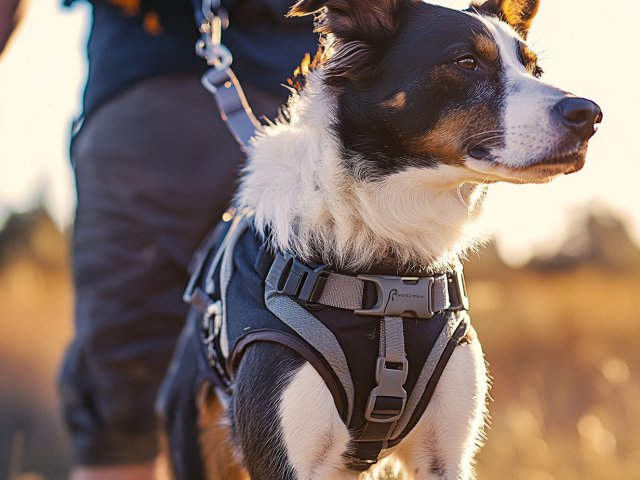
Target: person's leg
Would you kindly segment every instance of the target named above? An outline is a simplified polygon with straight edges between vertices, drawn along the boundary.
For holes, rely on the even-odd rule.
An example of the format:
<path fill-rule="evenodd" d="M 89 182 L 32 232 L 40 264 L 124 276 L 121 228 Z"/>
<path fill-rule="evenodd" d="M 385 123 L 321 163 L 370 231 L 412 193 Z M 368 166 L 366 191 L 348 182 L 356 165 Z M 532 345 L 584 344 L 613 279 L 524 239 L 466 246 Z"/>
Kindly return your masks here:
<path fill-rule="evenodd" d="M 61 378 L 61 389 L 65 419 L 72 435 L 76 468 L 72 475 L 77 480 L 104 479 L 100 475 L 147 477 L 157 453 L 157 424 L 153 410 L 153 402 L 187 312 L 181 298 L 187 280 L 186 267 L 195 248 L 226 208 L 236 185 L 237 170 L 242 156 L 235 142 L 220 119 L 211 95 L 202 88 L 197 76 L 162 77 L 140 83 L 103 106 L 88 119 L 73 148 L 78 194 L 78 205 L 74 236 L 74 269 L 77 296 L 76 336 L 67 356 Z M 274 115 L 279 102 L 257 92 L 247 92 L 257 114 Z"/>

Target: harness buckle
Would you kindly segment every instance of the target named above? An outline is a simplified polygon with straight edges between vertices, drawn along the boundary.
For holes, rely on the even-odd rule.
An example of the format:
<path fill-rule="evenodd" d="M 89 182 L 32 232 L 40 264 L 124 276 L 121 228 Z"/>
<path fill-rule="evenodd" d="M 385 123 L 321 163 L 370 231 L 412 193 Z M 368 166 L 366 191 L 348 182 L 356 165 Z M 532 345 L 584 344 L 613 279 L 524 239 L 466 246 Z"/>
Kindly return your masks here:
<path fill-rule="evenodd" d="M 457 270 L 453 273 L 447 273 L 447 282 L 451 307 L 450 305 L 450 310 L 469 310 L 469 300 L 467 295 L 465 277 L 464 279 L 464 274 L 461 270 Z"/>
<path fill-rule="evenodd" d="M 401 369 L 387 368 L 386 362 L 384 356 L 378 356 L 376 364 L 376 382 L 379 384 L 370 393 L 365 410 L 365 417 L 368 421 L 376 423 L 385 423 L 397 421 L 401 416 L 405 408 L 407 397 L 406 391 L 403 387 L 408 375 L 408 362 L 406 358 L 403 361 Z"/>
<path fill-rule="evenodd" d="M 402 277 L 371 275 L 358 275 L 358 279 L 373 282 L 377 287 L 378 298 L 376 304 L 370 309 L 362 309 L 353 311 L 359 315 L 398 316 L 411 316 L 424 319 L 432 318 L 433 314 L 431 294 L 434 277 Z"/>
<path fill-rule="evenodd" d="M 277 253 L 267 276 L 267 281 L 275 288 L 277 293 L 285 294 L 296 298 L 300 301 L 306 303 L 314 303 L 318 301 L 321 295 L 329 275 L 328 269 L 330 265 L 323 265 L 314 269 L 306 266 L 297 260 L 292 254 L 288 253 L 283 254 Z"/>

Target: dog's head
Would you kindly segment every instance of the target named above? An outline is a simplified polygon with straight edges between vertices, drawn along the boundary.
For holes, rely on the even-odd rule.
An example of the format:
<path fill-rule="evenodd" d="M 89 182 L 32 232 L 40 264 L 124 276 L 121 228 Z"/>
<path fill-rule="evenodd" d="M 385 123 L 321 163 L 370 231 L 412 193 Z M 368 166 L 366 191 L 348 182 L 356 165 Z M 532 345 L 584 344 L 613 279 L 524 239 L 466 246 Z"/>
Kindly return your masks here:
<path fill-rule="evenodd" d="M 370 179 L 383 178 L 411 167 L 436 167 L 442 165 L 458 167 L 455 182 L 491 182 L 498 181 L 544 183 L 559 175 L 575 172 L 583 167 L 589 138 L 594 134 L 594 125 L 600 122 L 603 114 L 595 103 L 575 96 L 543 82 L 536 55 L 526 44 L 530 24 L 538 8 L 538 0 L 474 0 L 467 11 L 458 11 L 413 0 L 301 0 L 291 9 L 291 15 L 306 15 L 320 12 L 316 29 L 325 37 L 321 62 L 324 66 L 325 83 L 336 97 L 335 128 L 346 164 L 356 177 Z"/>

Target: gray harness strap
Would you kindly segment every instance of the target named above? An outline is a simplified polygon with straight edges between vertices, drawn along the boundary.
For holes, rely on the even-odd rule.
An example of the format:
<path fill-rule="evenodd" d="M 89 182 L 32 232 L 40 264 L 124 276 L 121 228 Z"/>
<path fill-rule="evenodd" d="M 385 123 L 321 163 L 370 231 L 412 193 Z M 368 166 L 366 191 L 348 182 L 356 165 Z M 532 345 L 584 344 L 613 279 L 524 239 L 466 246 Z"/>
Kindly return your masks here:
<path fill-rule="evenodd" d="M 267 283 L 265 289 L 265 303 L 268 309 L 318 351 L 327 361 L 339 379 L 345 391 L 347 398 L 347 414 L 346 423 L 350 423 L 353 410 L 355 391 L 352 379 L 344 353 L 333 333 L 316 318 L 288 296 L 276 292 L 273 286 Z"/>
<path fill-rule="evenodd" d="M 256 118 L 248 104 L 243 91 L 236 77 L 230 68 L 222 70 L 215 68 L 210 68 L 203 76 L 201 80 L 202 85 L 210 92 L 212 93 L 217 104 L 221 117 L 225 121 L 228 128 L 236 140 L 241 146 L 246 147 L 249 143 L 249 141 L 257 132 L 262 131 L 262 126 Z"/>
<path fill-rule="evenodd" d="M 385 362 L 401 363 L 406 359 L 404 340 L 403 321 L 401 317 L 383 317 L 381 321 L 380 340 L 380 348 L 379 352 L 381 356 L 385 358 Z"/>
<path fill-rule="evenodd" d="M 446 275 L 435 277 L 403 277 L 404 287 L 417 291 L 413 293 L 406 293 L 400 292 L 391 283 L 398 282 L 401 277 L 372 276 L 362 275 L 355 277 L 333 273 L 329 273 L 325 286 L 317 303 L 344 309 L 357 310 L 359 314 L 375 314 L 382 314 L 400 316 L 406 312 L 394 310 L 393 302 L 402 299 L 403 308 L 408 305 L 407 299 L 415 298 L 416 304 L 424 302 L 425 296 L 430 296 L 430 314 L 424 315 L 416 312 L 420 318 L 429 318 L 435 312 L 448 309 L 451 305 L 448 290 L 448 280 Z M 369 311 L 363 311 L 362 300 L 364 285 L 364 281 L 371 281 L 377 284 L 385 294 L 384 287 L 389 286 L 389 295 L 380 297 L 377 304 Z M 423 310 L 421 305 L 418 310 Z M 415 290 L 410 288 L 416 286 Z"/>
<path fill-rule="evenodd" d="M 233 254 L 236 244 L 241 236 L 249 226 L 249 222 L 246 216 L 240 215 L 238 223 L 232 226 L 225 239 L 226 243 L 222 260 L 220 272 L 220 284 L 221 310 L 220 346 L 222 355 L 226 359 L 229 355 L 229 345 L 226 325 L 227 325 L 226 305 L 227 289 L 234 272 L 233 258 Z"/>
<path fill-rule="evenodd" d="M 423 367 L 411 394 L 406 403 L 405 408 L 405 413 L 397 422 L 391 434 L 392 439 L 397 437 L 406 427 L 419 402 L 422 398 L 428 383 L 432 376 L 440 359 L 442 356 L 447 345 L 462 322 L 465 320 L 470 321 L 466 312 L 457 312 L 450 315 L 447 324 L 441 332 Z"/>
<path fill-rule="evenodd" d="M 330 273 L 318 302 L 322 304 L 339 308 L 351 310 L 362 309 L 362 299 L 364 287 L 364 281 L 357 278 L 338 274 Z"/>
<path fill-rule="evenodd" d="M 290 254 L 277 253 L 266 280 L 279 292 L 292 296 L 306 303 L 315 303 L 343 309 L 352 310 L 358 315 L 407 316 L 426 319 L 432 317 L 435 312 L 451 309 L 467 308 L 466 297 L 452 302 L 449 293 L 449 284 L 454 282 L 457 289 L 462 290 L 462 274 L 459 270 L 453 274 L 434 277 L 406 277 L 375 275 L 366 275 L 350 276 L 326 271 L 329 266 L 323 266 L 313 269 L 302 264 Z M 379 295 L 376 305 L 369 309 L 363 309 L 364 281 L 375 283 Z"/>

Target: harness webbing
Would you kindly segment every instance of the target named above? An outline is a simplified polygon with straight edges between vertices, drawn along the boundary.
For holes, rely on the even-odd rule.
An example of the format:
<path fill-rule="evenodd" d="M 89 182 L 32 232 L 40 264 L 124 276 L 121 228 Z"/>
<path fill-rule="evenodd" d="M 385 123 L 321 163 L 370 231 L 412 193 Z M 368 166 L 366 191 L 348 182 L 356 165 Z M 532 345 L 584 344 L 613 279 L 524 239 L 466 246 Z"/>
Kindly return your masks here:
<path fill-rule="evenodd" d="M 289 295 L 304 303 L 319 304 L 353 311 L 358 315 L 410 316 L 418 318 L 430 318 L 434 313 L 448 309 L 455 310 L 468 309 L 468 304 L 462 271 L 458 270 L 452 273 L 431 277 L 408 277 L 373 275 L 350 276 L 328 271 L 329 266 L 309 267 L 301 263 L 291 254 L 274 253 L 271 265 L 269 264 L 266 282 L 276 289 L 278 293 Z M 377 301 L 373 307 L 365 309 L 365 283 L 374 283 L 378 289 Z"/>
<path fill-rule="evenodd" d="M 381 321 L 380 334 L 380 348 L 379 350 L 380 356 L 384 357 L 385 362 L 402 363 L 406 357 L 404 343 L 404 335 L 402 317 L 383 317 Z"/>
<path fill-rule="evenodd" d="M 346 425 L 350 423 L 353 411 L 355 391 L 350 371 L 343 351 L 333 333 L 309 312 L 286 295 L 279 294 L 266 283 L 265 292 L 265 303 L 268 309 L 284 323 L 290 327 L 319 352 L 327 361 L 339 379 L 346 394 L 347 400 Z"/>
<path fill-rule="evenodd" d="M 220 70 L 215 67 L 208 70 L 201 79 L 202 85 L 213 94 L 221 116 L 229 130 L 240 145 L 246 147 L 253 136 L 258 132 L 262 130 L 262 126 L 253 113 L 247 101 L 241 86 L 231 68 Z"/>

